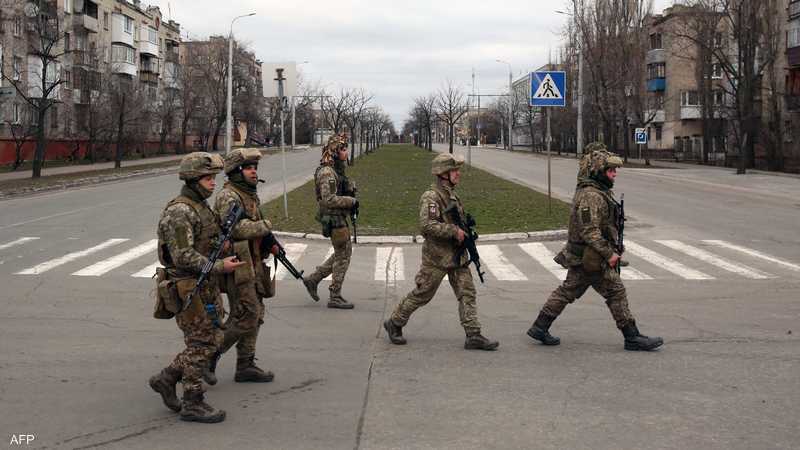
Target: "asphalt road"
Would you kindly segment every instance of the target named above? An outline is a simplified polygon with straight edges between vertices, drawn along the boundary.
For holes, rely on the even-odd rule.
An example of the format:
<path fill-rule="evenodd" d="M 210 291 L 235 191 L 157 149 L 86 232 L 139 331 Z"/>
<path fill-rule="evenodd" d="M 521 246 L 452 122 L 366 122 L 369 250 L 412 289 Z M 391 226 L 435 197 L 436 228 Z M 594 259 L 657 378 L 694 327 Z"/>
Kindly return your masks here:
<path fill-rule="evenodd" d="M 485 448 L 604 449 L 634 448 L 741 449 L 800 448 L 800 362 L 798 280 L 800 272 L 799 201 L 800 179 L 762 175 L 735 176 L 714 168 L 621 170 L 616 191 L 625 192 L 627 211 L 634 220 L 628 234 L 631 266 L 626 275 L 631 307 L 643 332 L 665 337 L 663 350 L 646 354 L 626 352 L 601 299 L 592 292 L 568 308 L 551 330 L 563 340 L 555 349 L 535 345 L 523 334 L 561 275 L 546 262 L 561 243 L 506 242 L 481 246 L 488 283 L 478 286 L 479 310 L 485 334 L 502 342 L 498 353 L 465 352 L 453 294 L 445 284 L 435 299 L 415 315 L 404 331 L 410 343 L 403 348 L 389 345 L 379 324 L 412 286 L 419 259 L 419 246 L 356 246 L 344 294 L 357 305 L 354 311 L 334 311 L 309 300 L 298 281 L 282 280 L 260 334 L 258 363 L 276 372 L 275 382 L 261 386 L 233 383 L 234 356 L 226 355 L 218 370 L 221 382 L 208 390 L 209 402 L 228 411 L 228 420 L 216 426 L 180 423 L 147 386 L 147 378 L 164 366 L 183 345 L 173 322 L 152 319 L 151 282 L 145 273 L 156 257 L 149 245 L 160 210 L 179 188 L 175 175 L 130 181 L 0 202 L 0 437 L 10 443 L 12 434 L 33 434 L 36 448 L 267 448 L 296 449 Z M 530 186 L 546 188 L 545 160 L 537 156 L 484 149 L 473 152 L 473 163 Z M 285 240 L 299 266 L 309 272 L 329 249 L 325 242 Z M 290 188 L 309 179 L 318 160 L 317 151 L 286 154 Z M 553 158 L 553 187 L 557 195 L 568 200 L 574 186 L 575 160 Z M 260 166 L 263 200 L 281 193 L 280 156 L 268 156 Z"/>

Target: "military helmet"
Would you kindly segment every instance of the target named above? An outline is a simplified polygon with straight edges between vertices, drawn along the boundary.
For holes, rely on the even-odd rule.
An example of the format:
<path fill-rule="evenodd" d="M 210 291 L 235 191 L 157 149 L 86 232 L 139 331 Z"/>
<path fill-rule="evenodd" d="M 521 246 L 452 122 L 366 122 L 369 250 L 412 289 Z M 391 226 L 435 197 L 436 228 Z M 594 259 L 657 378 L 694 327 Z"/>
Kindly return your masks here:
<path fill-rule="evenodd" d="M 224 164 L 222 159 L 219 155 L 215 155 L 205 152 L 194 152 L 187 155 L 182 158 L 179 167 L 179 178 L 182 180 L 193 180 L 208 175 L 217 175 L 222 169 Z"/>
<path fill-rule="evenodd" d="M 243 165 L 257 164 L 262 156 L 260 151 L 256 149 L 234 149 L 224 156 L 224 173 L 229 174 L 240 169 Z"/>
<path fill-rule="evenodd" d="M 431 170 L 432 175 L 437 176 L 442 175 L 452 170 L 459 169 L 464 163 L 463 158 L 447 153 L 440 153 L 433 160 Z"/>
<path fill-rule="evenodd" d="M 580 167 L 578 175 L 579 179 L 602 173 L 607 169 L 621 167 L 623 163 L 622 159 L 617 155 L 608 151 L 605 145 L 599 142 L 592 142 L 585 147 L 585 154 L 580 162 Z"/>

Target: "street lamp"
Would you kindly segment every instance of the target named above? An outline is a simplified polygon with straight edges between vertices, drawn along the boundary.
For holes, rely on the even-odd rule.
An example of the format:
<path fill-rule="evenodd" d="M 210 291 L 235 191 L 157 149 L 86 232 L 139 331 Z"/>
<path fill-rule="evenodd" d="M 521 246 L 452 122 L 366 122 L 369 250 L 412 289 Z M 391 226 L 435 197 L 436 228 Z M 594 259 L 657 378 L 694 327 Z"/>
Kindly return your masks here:
<path fill-rule="evenodd" d="M 580 41 L 578 38 L 578 93 L 577 98 L 578 104 L 576 138 L 576 157 L 581 158 L 583 147 L 583 58 L 582 45 L 580 45 Z M 572 16 L 575 23 L 576 34 L 578 30 L 577 16 L 573 13 L 556 10 L 555 12 L 563 15 Z"/>
<path fill-rule="evenodd" d="M 512 72 L 511 64 L 505 61 L 496 58 L 496 62 L 500 63 L 507 64 L 509 68 L 509 87 L 508 110 L 508 136 L 507 143 L 509 151 L 513 151 L 512 128 L 512 105 L 511 103 L 513 99 Z"/>
<path fill-rule="evenodd" d="M 226 154 L 231 151 L 232 143 L 232 89 L 233 67 L 233 34 L 232 36 L 234 22 L 240 18 L 252 16 L 256 14 L 255 12 L 235 17 L 231 22 L 229 36 L 229 48 L 227 90 L 227 107 L 226 130 Z"/>
<path fill-rule="evenodd" d="M 297 97 L 293 95 L 291 101 L 292 101 L 291 105 L 292 123 L 292 141 L 291 148 L 294 149 L 296 145 L 296 114 L 295 101 L 296 103 L 295 97 Z M 297 68 L 302 65 L 309 63 L 310 62 L 306 60 L 296 65 Z"/>

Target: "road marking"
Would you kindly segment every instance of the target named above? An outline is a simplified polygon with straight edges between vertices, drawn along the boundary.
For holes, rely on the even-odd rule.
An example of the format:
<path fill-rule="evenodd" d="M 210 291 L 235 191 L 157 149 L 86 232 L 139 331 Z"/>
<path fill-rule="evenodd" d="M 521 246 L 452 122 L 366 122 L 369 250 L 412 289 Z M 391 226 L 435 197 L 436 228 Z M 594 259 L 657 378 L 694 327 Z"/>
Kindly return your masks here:
<path fill-rule="evenodd" d="M 84 257 L 112 246 L 116 245 L 129 240 L 127 239 L 110 239 L 96 246 L 81 251 L 70 253 L 61 257 L 54 259 L 16 273 L 16 274 L 27 275 L 37 275 L 77 259 Z"/>
<path fill-rule="evenodd" d="M 25 243 L 31 241 L 36 240 L 41 238 L 37 237 L 23 237 L 16 240 L 0 245 L 0 250 L 1 250 Z"/>
<path fill-rule="evenodd" d="M 158 261 L 150 265 L 131 275 L 132 277 L 139 278 L 152 278 L 155 273 L 157 268 L 161 267 L 160 261 L 159 263 Z"/>
<path fill-rule="evenodd" d="M 721 247 L 741 252 L 751 256 L 775 263 L 789 268 L 795 271 L 800 271 L 800 265 L 795 264 L 769 255 L 755 250 L 740 246 L 721 240 L 704 240 L 704 242 Z"/>
<path fill-rule="evenodd" d="M 288 243 L 284 245 L 283 244 L 287 259 L 299 270 L 303 270 L 298 266 L 297 262 L 306 250 L 308 246 L 303 243 Z M 281 263 L 278 263 L 278 268 L 276 272 L 276 278 L 280 280 L 288 279 L 293 277 Z"/>
<path fill-rule="evenodd" d="M 405 280 L 404 271 L 404 255 L 402 247 L 376 247 L 375 266 L 374 281 L 388 281 L 388 284 L 393 285 L 399 280 L 401 281 Z M 388 279 L 387 276 L 387 269 L 388 271 Z"/>
<path fill-rule="evenodd" d="M 334 254 L 334 250 L 331 246 L 323 259 L 323 262 L 327 260 L 329 258 Z M 332 272 L 331 274 L 324 278 L 324 280 L 328 281 L 332 281 Z"/>
<path fill-rule="evenodd" d="M 100 276 L 131 261 L 153 252 L 157 248 L 158 239 L 152 239 L 129 250 L 122 253 L 89 266 L 73 273 L 72 275 L 79 276 Z"/>
<path fill-rule="evenodd" d="M 562 267 L 553 260 L 554 254 L 544 244 L 536 242 L 528 243 L 519 244 L 519 247 L 558 279 L 564 281 L 567 275 L 567 270 Z"/>
<path fill-rule="evenodd" d="M 620 275 L 621 279 L 626 280 L 650 280 L 654 279 L 650 276 L 630 266 L 628 266 L 620 269 Z"/>
<path fill-rule="evenodd" d="M 705 262 L 716 266 L 730 272 L 738 274 L 747 278 L 756 279 L 763 279 L 776 278 L 775 276 L 758 270 L 745 265 L 736 263 L 728 260 L 720 256 L 693 246 L 686 244 L 676 240 L 656 240 L 656 242 Z"/>
<path fill-rule="evenodd" d="M 715 278 L 700 271 L 690 268 L 679 262 L 658 253 L 630 240 L 625 240 L 625 250 L 650 263 L 660 267 L 684 279 L 697 280 L 710 280 Z"/>
<path fill-rule="evenodd" d="M 504 281 L 521 281 L 529 279 L 524 274 L 505 257 L 500 249 L 498 245 L 482 245 L 478 247 L 478 252 L 482 263 L 485 263 L 486 268 L 499 280 Z"/>

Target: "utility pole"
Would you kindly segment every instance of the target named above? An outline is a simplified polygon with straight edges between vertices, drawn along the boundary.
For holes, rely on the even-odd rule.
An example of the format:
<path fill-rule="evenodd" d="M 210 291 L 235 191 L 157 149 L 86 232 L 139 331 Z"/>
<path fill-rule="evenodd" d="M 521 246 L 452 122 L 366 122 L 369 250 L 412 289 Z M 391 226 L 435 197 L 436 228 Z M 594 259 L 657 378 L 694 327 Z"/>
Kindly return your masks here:
<path fill-rule="evenodd" d="M 468 135 L 467 143 L 468 148 L 467 157 L 467 164 L 471 166 L 471 136 L 472 126 L 470 118 L 470 113 L 471 99 L 468 99 L 467 106 L 467 113 Z M 473 67 L 472 74 L 472 95 L 474 98 L 475 92 L 475 73 Z"/>
<path fill-rule="evenodd" d="M 284 87 L 283 83 L 286 79 L 283 75 L 283 68 L 277 68 L 276 71 L 277 76 L 274 80 L 278 82 L 278 93 L 279 111 L 281 123 L 281 131 L 280 135 L 282 160 L 283 197 L 284 207 L 284 213 L 285 219 L 288 219 L 288 198 L 287 193 L 286 170 L 285 147 L 284 118 L 284 105 L 285 101 L 284 92 Z"/>
<path fill-rule="evenodd" d="M 509 63 L 509 91 L 508 114 L 508 150 L 513 152 L 513 135 L 512 137 L 513 129 L 513 115 L 512 102 L 514 97 L 513 92 L 513 87 L 511 67 Z"/>
<path fill-rule="evenodd" d="M 235 17 L 231 22 L 228 40 L 229 47 L 228 50 L 227 85 L 227 92 L 226 135 L 226 154 L 231 151 L 233 135 L 232 134 L 232 125 L 233 121 L 232 112 L 232 90 L 233 68 L 233 26 L 235 21 L 241 18 L 255 15 L 255 13 L 250 13 L 248 14 Z"/>

